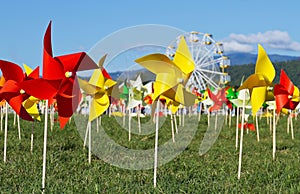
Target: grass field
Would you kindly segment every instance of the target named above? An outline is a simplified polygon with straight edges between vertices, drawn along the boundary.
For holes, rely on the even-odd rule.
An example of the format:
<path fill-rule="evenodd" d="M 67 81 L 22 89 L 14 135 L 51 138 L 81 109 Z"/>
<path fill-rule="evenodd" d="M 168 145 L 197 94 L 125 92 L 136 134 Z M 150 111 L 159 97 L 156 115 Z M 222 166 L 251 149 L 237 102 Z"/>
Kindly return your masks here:
<path fill-rule="evenodd" d="M 260 135 L 261 141 L 257 143 L 255 131 L 244 135 L 243 160 L 241 179 L 237 180 L 238 152 L 235 148 L 235 124 L 231 128 L 224 126 L 216 142 L 204 156 L 199 156 L 199 147 L 206 130 L 206 118 L 202 117 L 200 123 L 189 123 L 187 118 L 187 126 L 192 125 L 198 126 L 191 142 L 185 150 L 173 160 L 158 168 L 158 184 L 156 188 L 153 187 L 153 169 L 145 170 L 129 170 L 116 167 L 106 163 L 95 156 L 92 157 L 92 163 L 88 164 L 87 157 L 88 153 L 87 149 L 83 149 L 83 140 L 75 127 L 74 120 L 61 131 L 56 123 L 53 131 L 48 132 L 46 188 L 46 193 L 300 193 L 300 144 L 299 120 L 294 122 L 295 140 L 291 141 L 291 136 L 286 131 L 286 118 L 282 117 L 277 126 L 277 145 L 276 160 L 272 161 L 272 139 L 265 117 L 260 122 Z M 7 156 L 7 163 L 0 162 L 0 193 L 41 193 L 42 160 L 43 148 L 43 123 L 34 123 L 35 132 L 34 151 L 30 154 L 30 135 L 32 128 L 32 123 L 21 121 L 22 135 L 22 141 L 18 140 L 17 128 L 13 126 L 13 116 L 9 115 L 9 122 Z M 125 147 L 137 149 L 146 149 L 154 147 L 154 133 L 146 135 L 133 135 L 131 142 L 128 142 L 128 133 L 113 119 L 103 115 L 102 124 L 111 138 Z M 169 117 L 159 132 L 159 143 L 162 144 L 171 138 Z M 0 141 L 0 152 L 3 157 L 3 130 Z M 179 133 L 176 137 L 180 136 L 180 128 Z"/>

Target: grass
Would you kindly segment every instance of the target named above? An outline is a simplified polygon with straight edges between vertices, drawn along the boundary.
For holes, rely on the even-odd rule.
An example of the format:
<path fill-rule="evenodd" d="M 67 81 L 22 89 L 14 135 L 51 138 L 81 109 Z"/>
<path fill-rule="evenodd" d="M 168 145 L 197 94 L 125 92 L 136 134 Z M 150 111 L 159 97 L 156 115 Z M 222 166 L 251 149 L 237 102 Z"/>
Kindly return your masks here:
<path fill-rule="evenodd" d="M 224 126 L 216 142 L 206 154 L 200 157 L 199 152 L 200 144 L 206 131 L 206 118 L 203 116 L 200 123 L 190 121 L 186 116 L 186 128 L 180 127 L 176 140 L 181 137 L 193 139 L 186 148 L 167 143 L 171 138 L 169 117 L 162 125 L 159 135 L 159 145 L 167 144 L 176 149 L 185 149 L 182 153 L 169 162 L 158 168 L 157 187 L 153 188 L 153 169 L 139 170 L 128 170 L 111 165 L 94 155 L 91 164 L 88 164 L 87 155 L 87 149 L 83 149 L 83 141 L 84 129 L 78 131 L 75 126 L 74 119 L 61 131 L 57 123 L 52 131 L 48 131 L 47 157 L 46 193 L 300 193 L 300 171 L 299 164 L 300 160 L 299 121 L 294 121 L 295 138 L 292 142 L 290 134 L 286 134 L 286 118 L 280 119 L 277 128 L 277 145 L 276 160 L 272 161 L 272 139 L 265 117 L 260 122 L 260 143 L 256 139 L 256 133 L 250 131 L 249 134 L 244 133 L 243 160 L 241 179 L 237 180 L 238 152 L 235 148 L 235 127 Z M 34 125 L 35 130 L 34 151 L 30 154 L 30 135 L 32 128 L 32 123 L 21 121 L 22 141 L 18 140 L 17 128 L 13 126 L 13 116 L 9 114 L 9 123 L 7 153 L 7 162 L 0 161 L 0 193 L 41 193 L 41 185 L 43 144 L 43 123 L 37 121 Z M 149 118 L 143 118 L 142 130 L 149 130 L 149 134 L 145 135 L 132 134 L 132 140 L 128 143 L 128 134 L 113 117 L 103 116 L 102 124 L 107 134 L 118 144 L 131 149 L 152 149 L 154 145 L 154 126 L 148 126 Z M 3 130 L 0 141 L 0 153 L 3 154 Z M 76 117 L 76 124 L 85 126 L 85 122 Z M 197 128 L 195 134 L 188 131 L 192 126 Z M 97 134 L 94 130 L 93 134 L 97 139 Z M 120 161 L 124 156 L 119 156 Z"/>

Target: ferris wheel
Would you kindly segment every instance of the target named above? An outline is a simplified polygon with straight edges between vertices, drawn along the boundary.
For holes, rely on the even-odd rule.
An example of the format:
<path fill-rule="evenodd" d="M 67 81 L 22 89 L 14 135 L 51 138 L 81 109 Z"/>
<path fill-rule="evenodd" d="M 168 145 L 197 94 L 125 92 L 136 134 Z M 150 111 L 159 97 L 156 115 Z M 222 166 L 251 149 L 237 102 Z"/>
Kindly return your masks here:
<path fill-rule="evenodd" d="M 208 87 L 213 87 L 211 88 L 217 89 L 222 87 L 230 81 L 230 77 L 226 71 L 226 70 L 230 65 L 230 61 L 228 57 L 224 55 L 223 44 L 214 40 L 212 34 L 203 33 L 192 31 L 193 32 L 186 33 L 177 37 L 175 41 L 167 48 L 166 53 L 169 57 L 174 58 L 175 54 L 180 37 L 184 36 L 193 58 L 195 65 L 195 69 L 189 79 L 187 83 L 186 87 L 190 89 L 195 89 L 199 91 L 204 90 Z"/>

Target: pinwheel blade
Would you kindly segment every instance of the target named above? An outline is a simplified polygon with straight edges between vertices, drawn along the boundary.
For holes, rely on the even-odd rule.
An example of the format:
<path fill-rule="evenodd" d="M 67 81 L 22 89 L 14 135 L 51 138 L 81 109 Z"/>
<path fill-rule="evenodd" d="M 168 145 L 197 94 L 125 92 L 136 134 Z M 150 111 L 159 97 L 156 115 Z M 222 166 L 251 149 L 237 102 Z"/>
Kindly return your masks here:
<path fill-rule="evenodd" d="M 262 74 L 266 79 L 269 85 L 272 82 L 275 76 L 275 69 L 266 52 L 263 47 L 259 44 L 258 45 L 258 54 L 256 63 L 255 74 Z"/>
<path fill-rule="evenodd" d="M 257 87 L 253 88 L 252 94 L 251 97 L 252 111 L 252 115 L 256 115 L 257 112 L 261 107 L 265 101 L 266 97 L 266 95 L 267 87 L 265 86 L 263 87 Z"/>
<path fill-rule="evenodd" d="M 184 36 L 181 36 L 179 44 L 175 54 L 174 59 L 173 61 L 178 68 L 181 69 L 182 72 L 187 75 L 194 71 L 195 67 L 194 61 L 191 54 L 187 44 L 185 40 Z"/>

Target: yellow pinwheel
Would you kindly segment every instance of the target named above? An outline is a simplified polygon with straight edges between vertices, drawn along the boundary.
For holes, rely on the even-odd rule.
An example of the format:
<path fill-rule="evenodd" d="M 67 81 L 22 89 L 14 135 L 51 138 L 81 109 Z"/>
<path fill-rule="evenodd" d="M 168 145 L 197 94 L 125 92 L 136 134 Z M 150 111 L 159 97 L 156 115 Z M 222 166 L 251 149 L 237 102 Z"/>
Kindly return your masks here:
<path fill-rule="evenodd" d="M 273 65 L 262 46 L 259 43 L 258 48 L 258 53 L 255 70 L 255 73 L 248 77 L 248 78 L 242 85 L 238 90 L 247 89 L 249 89 L 251 97 L 252 111 L 252 113 L 254 116 L 266 100 L 273 97 L 273 96 L 269 89 L 272 85 L 272 81 L 274 80 L 275 74 L 275 69 Z"/>
<path fill-rule="evenodd" d="M 35 119 L 39 121 L 41 121 L 41 119 L 37 105 L 40 100 L 38 98 L 31 96 L 22 103 L 27 112 Z M 26 75 L 30 75 L 33 71 L 30 67 L 25 64 L 23 64 L 23 65 Z"/>
<path fill-rule="evenodd" d="M 173 100 L 174 101 L 184 105 L 193 105 L 195 101 L 196 96 L 190 92 L 185 89 L 185 85 L 187 82 L 191 74 L 195 70 L 195 65 L 193 59 L 186 42 L 183 36 L 182 36 L 179 43 L 178 48 L 176 52 L 173 60 L 169 59 L 166 55 L 162 54 L 151 54 L 135 60 L 138 63 L 156 75 L 156 79 L 153 86 L 154 88 L 154 97 L 153 101 L 156 101 L 161 94 Z"/>
<path fill-rule="evenodd" d="M 89 121 L 91 121 L 95 119 L 101 115 L 108 108 L 110 103 L 109 96 L 111 92 L 112 88 L 112 87 L 117 83 L 108 77 L 105 77 L 101 69 L 95 69 L 89 81 L 83 80 L 79 78 L 78 77 L 79 84 L 81 88 L 86 94 L 91 96 L 93 98 L 91 102 L 90 108 Z"/>

